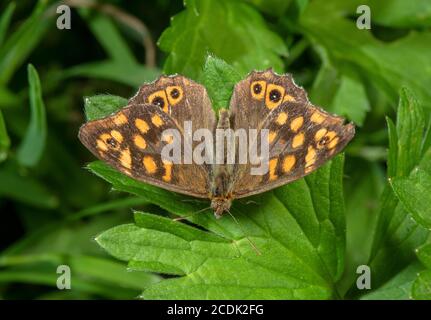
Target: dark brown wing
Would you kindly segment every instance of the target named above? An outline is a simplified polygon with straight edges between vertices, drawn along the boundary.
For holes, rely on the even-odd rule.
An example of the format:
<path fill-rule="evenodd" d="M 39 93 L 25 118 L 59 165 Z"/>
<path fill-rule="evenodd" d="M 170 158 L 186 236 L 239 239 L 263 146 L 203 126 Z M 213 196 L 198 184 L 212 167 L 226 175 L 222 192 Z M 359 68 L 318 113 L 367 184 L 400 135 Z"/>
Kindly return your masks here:
<path fill-rule="evenodd" d="M 235 130 L 239 128 L 250 129 L 248 128 L 267 129 L 269 147 L 268 172 L 263 175 L 251 175 L 251 164 L 237 165 L 234 178 L 234 196 L 238 198 L 260 193 L 298 179 L 312 172 L 341 151 L 354 136 L 354 124 L 345 125 L 343 118 L 328 113 L 310 103 L 304 90 L 296 85 L 290 75 L 279 76 L 269 70 L 264 72 L 253 72 L 236 86 L 231 102 L 231 107 Z M 260 144 L 259 140 L 250 142 Z M 262 89 L 256 88 L 256 84 Z"/>
<path fill-rule="evenodd" d="M 257 128 L 262 125 L 265 118 L 279 106 L 284 102 L 294 102 L 308 104 L 308 100 L 306 92 L 295 84 L 290 74 L 281 76 L 277 75 L 270 69 L 262 72 L 254 71 L 236 85 L 230 103 L 230 110 L 234 117 L 234 129 L 243 128 Z"/>
<path fill-rule="evenodd" d="M 192 164 L 176 164 L 161 157 L 163 147 L 174 142 L 175 136 L 163 134 L 165 129 L 175 129 L 181 131 L 176 122 L 158 106 L 150 104 L 133 104 L 127 106 L 111 116 L 98 120 L 88 122 L 81 127 L 79 133 L 79 139 L 95 156 L 132 178 L 176 192 L 198 197 L 206 198 L 208 194 L 208 173 L 204 166 L 199 166 Z"/>

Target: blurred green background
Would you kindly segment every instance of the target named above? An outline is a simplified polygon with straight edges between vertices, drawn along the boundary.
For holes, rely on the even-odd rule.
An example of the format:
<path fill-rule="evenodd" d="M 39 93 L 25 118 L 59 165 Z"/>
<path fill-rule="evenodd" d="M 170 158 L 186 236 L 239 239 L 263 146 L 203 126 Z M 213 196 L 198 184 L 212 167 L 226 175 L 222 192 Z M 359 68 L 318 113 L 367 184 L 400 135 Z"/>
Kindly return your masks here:
<path fill-rule="evenodd" d="M 159 275 L 128 272 L 124 264 L 107 255 L 94 241 L 95 236 L 109 228 L 132 220 L 130 208 L 154 208 L 141 198 L 111 191 L 108 184 L 86 170 L 84 165 L 94 159 L 76 138 L 79 127 L 84 121 L 84 97 L 102 94 L 131 97 L 142 83 L 153 80 L 161 73 L 180 73 L 199 81 L 208 52 L 223 59 L 243 75 L 254 69 L 274 67 L 276 71 L 292 73 L 297 83 L 307 89 L 311 101 L 356 123 L 357 135 L 346 151 L 345 170 L 345 195 L 347 228 L 346 275 L 340 282 L 341 291 L 347 292 L 354 282 L 356 265 L 368 262 L 380 209 L 380 196 L 386 184 L 386 157 L 388 146 L 388 134 L 385 116 L 395 119 L 400 89 L 405 85 L 415 94 L 424 110 L 426 124 L 428 128 L 431 103 L 431 2 L 426 0 L 332 1 L 284 0 L 200 0 L 180 1 L 65 1 L 71 8 L 71 30 L 59 30 L 56 26 L 58 1 L 1 1 L 0 11 L 0 299 L 108 299 L 135 298 L 147 285 L 161 280 Z M 382 285 L 414 261 L 414 249 L 427 240 L 427 234 L 422 234 L 420 239 L 401 249 L 399 260 L 381 281 Z M 73 290 L 59 291 L 56 287 L 56 267 L 67 263 L 73 270 Z M 357 7 L 363 3 L 371 8 L 371 30 L 360 30 L 356 27 Z M 414 235 L 415 225 L 405 232 Z"/>

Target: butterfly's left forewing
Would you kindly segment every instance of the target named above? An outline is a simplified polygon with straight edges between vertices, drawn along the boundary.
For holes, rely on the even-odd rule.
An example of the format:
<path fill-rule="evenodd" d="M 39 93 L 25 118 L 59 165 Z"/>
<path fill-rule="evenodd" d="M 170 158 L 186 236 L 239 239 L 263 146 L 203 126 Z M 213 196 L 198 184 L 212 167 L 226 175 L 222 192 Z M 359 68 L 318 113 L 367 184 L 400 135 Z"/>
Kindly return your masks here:
<path fill-rule="evenodd" d="M 164 134 L 166 129 L 173 129 L 182 132 L 173 119 L 158 106 L 151 104 L 131 104 L 112 115 L 102 119 L 88 122 L 81 127 L 79 137 L 83 144 L 97 157 L 127 175 L 138 180 L 176 192 L 203 198 L 208 196 L 208 173 L 205 167 L 192 164 L 177 164 L 162 158 L 162 148 L 170 143 L 174 143 L 174 139 L 182 136 L 168 135 Z"/>

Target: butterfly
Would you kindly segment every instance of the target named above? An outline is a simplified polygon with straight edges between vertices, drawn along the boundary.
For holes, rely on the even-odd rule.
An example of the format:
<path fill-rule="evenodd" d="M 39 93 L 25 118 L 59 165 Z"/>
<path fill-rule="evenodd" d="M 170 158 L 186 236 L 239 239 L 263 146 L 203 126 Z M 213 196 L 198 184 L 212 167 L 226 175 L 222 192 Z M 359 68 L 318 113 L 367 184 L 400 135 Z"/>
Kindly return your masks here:
<path fill-rule="evenodd" d="M 279 75 L 269 69 L 261 72 L 254 71 L 234 86 L 229 110 L 221 109 L 217 119 L 205 87 L 181 75 L 161 76 L 152 83 L 142 85 L 137 93 L 129 100 L 128 105 L 117 112 L 105 118 L 87 122 L 80 128 L 79 139 L 94 155 L 126 175 L 143 182 L 172 191 L 199 198 L 209 199 L 216 218 L 220 218 L 224 212 L 229 212 L 233 200 L 261 193 L 304 177 L 320 167 L 343 149 L 355 134 L 355 128 L 353 123 L 346 124 L 344 118 L 330 114 L 309 102 L 306 91 L 297 85 L 290 74 Z M 184 135 L 184 121 L 191 121 L 193 131 L 204 128 L 213 132 L 218 128 L 239 130 L 238 129 L 261 131 L 265 128 L 269 155 L 267 159 L 268 170 L 265 174 L 255 175 L 250 173 L 252 163 L 175 163 L 163 159 L 162 154 L 163 148 L 172 142 L 172 136 L 163 135 L 166 129 L 174 129 Z M 239 147 L 237 142 L 230 145 L 236 151 Z M 254 140 L 258 145 L 263 141 Z M 194 140 L 193 147 L 198 143 Z"/>

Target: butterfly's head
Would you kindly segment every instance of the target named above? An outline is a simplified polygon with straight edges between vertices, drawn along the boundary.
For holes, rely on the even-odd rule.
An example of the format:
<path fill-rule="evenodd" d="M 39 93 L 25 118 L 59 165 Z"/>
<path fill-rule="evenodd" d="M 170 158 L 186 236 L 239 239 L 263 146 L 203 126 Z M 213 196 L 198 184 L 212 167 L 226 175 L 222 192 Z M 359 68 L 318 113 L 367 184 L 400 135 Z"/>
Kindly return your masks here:
<path fill-rule="evenodd" d="M 233 200 L 229 197 L 216 197 L 211 200 L 211 207 L 214 211 L 214 214 L 217 219 L 221 218 L 221 217 L 225 211 L 226 212 L 230 209 L 232 201 Z"/>

